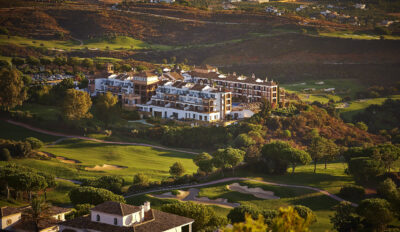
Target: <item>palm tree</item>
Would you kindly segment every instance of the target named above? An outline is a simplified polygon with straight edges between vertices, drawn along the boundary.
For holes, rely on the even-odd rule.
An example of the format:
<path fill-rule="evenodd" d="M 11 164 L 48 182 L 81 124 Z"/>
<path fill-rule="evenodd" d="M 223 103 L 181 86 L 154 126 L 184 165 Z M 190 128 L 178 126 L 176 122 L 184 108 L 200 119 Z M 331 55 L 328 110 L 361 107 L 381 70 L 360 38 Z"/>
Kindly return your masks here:
<path fill-rule="evenodd" d="M 33 198 L 31 202 L 31 206 L 28 210 L 27 212 L 28 214 L 27 216 L 34 222 L 35 226 L 35 231 L 38 232 L 39 232 L 39 222 L 42 220 L 50 217 L 49 212 L 51 205 L 45 202 L 46 201 L 42 199 L 44 198 L 36 197 L 34 198 Z"/>

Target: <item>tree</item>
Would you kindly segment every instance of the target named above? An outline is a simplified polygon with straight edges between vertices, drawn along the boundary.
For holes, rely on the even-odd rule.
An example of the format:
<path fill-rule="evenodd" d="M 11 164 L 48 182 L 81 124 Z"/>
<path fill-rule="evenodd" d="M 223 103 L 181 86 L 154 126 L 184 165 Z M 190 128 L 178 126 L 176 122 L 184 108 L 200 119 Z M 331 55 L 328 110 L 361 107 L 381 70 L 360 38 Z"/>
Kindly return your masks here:
<path fill-rule="evenodd" d="M 195 156 L 195 157 L 193 160 L 195 164 L 199 167 L 199 170 L 204 172 L 208 173 L 212 172 L 213 168 L 212 156 L 205 152 L 204 152 Z"/>
<path fill-rule="evenodd" d="M 267 231 L 268 225 L 266 224 L 265 223 L 264 217 L 261 215 L 258 216 L 258 219 L 255 220 L 251 215 L 247 214 L 245 216 L 245 222 L 241 222 L 233 224 L 233 227 L 228 229 L 225 229 L 222 231 L 227 232 L 263 232 Z"/>
<path fill-rule="evenodd" d="M 327 139 L 326 141 L 325 139 L 325 146 L 324 153 L 322 158 L 324 161 L 325 169 L 327 169 L 327 161 L 331 161 L 335 159 L 339 153 L 339 147 L 331 140 Z"/>
<path fill-rule="evenodd" d="M 256 219 L 260 213 L 259 211 L 254 208 L 247 206 L 245 206 L 241 205 L 241 206 L 233 208 L 234 209 L 230 210 L 227 216 L 228 219 L 233 223 L 244 222 L 246 218 L 246 216 L 250 216 L 254 219 Z"/>
<path fill-rule="evenodd" d="M 38 232 L 40 231 L 39 226 L 40 221 L 43 220 L 50 218 L 49 209 L 50 211 L 50 205 L 45 202 L 42 198 L 36 197 L 31 202 L 30 208 L 28 208 L 28 216 L 34 223 L 35 227 L 35 231 Z"/>
<path fill-rule="evenodd" d="M 317 221 L 317 217 L 311 209 L 305 206 L 301 205 L 296 205 L 295 204 L 294 209 L 299 215 L 301 217 L 307 222 L 309 223 L 309 226 Z"/>
<path fill-rule="evenodd" d="M 359 200 L 364 198 L 365 196 L 365 190 L 362 186 L 352 185 L 346 185 L 341 188 L 340 191 L 339 195 L 345 199 L 352 200 Z"/>
<path fill-rule="evenodd" d="M 355 124 L 355 128 L 356 127 L 361 130 L 366 131 L 368 131 L 368 126 L 363 122 L 358 122 Z"/>
<path fill-rule="evenodd" d="M 124 197 L 113 193 L 110 191 L 105 189 L 85 186 L 83 187 L 79 187 L 74 189 L 69 192 L 69 197 L 72 203 L 76 205 L 77 204 L 86 204 L 97 205 L 107 201 L 115 201 L 124 203 L 125 201 Z"/>
<path fill-rule="evenodd" d="M 223 169 L 224 168 L 232 168 L 232 172 L 234 175 L 234 170 L 235 166 L 236 166 L 244 160 L 244 158 L 245 152 L 239 149 L 235 149 L 230 147 L 229 148 L 223 149 L 218 149 L 216 153 L 214 154 L 213 158 L 213 162 L 215 167 Z"/>
<path fill-rule="evenodd" d="M 182 176 L 185 172 L 185 170 L 182 164 L 183 163 L 177 162 L 176 162 L 170 167 L 169 172 L 172 176 L 176 178 L 177 177 L 178 177 Z"/>
<path fill-rule="evenodd" d="M 284 152 L 286 155 L 288 162 L 291 164 L 292 168 L 292 173 L 294 173 L 295 169 L 296 166 L 300 164 L 304 165 L 309 163 L 311 162 L 311 158 L 309 154 L 305 151 L 293 148 L 288 149 L 284 150 Z"/>
<path fill-rule="evenodd" d="M 3 161 L 9 161 L 11 160 L 11 156 L 9 150 L 7 148 L 3 148 L 2 150 L 1 148 L 0 155 L 0 160 Z"/>
<path fill-rule="evenodd" d="M 89 112 L 90 108 L 91 108 L 92 102 L 88 93 L 82 91 L 71 89 L 67 89 L 63 104 L 63 108 L 62 108 L 64 116 L 69 120 L 78 120 L 82 118 L 89 118 L 92 116 Z"/>
<path fill-rule="evenodd" d="M 384 168 L 381 162 L 375 160 L 368 157 L 357 157 L 351 159 L 348 165 L 348 170 L 351 175 L 353 175 L 357 182 L 367 182 L 375 178 L 375 177 L 384 173 Z"/>
<path fill-rule="evenodd" d="M 264 162 L 267 166 L 268 171 L 272 173 L 278 174 L 282 174 L 286 173 L 289 163 L 287 152 L 293 148 L 287 142 L 279 141 L 274 141 L 272 142 L 264 145 L 261 151 L 262 158 Z"/>
<path fill-rule="evenodd" d="M 119 194 L 122 192 L 121 189 L 124 184 L 124 180 L 122 177 L 112 176 L 102 176 L 89 183 L 88 185 L 93 187 L 106 189 L 113 192 L 114 193 Z"/>
<path fill-rule="evenodd" d="M 392 164 L 400 158 L 400 148 L 397 146 L 392 144 L 386 143 L 388 144 L 381 144 L 375 147 L 371 148 L 372 158 L 376 159 L 374 160 L 379 160 L 383 162 L 385 169 L 389 171 L 390 172 Z"/>
<path fill-rule="evenodd" d="M 330 216 L 330 220 L 333 225 L 333 228 L 339 232 L 345 232 L 360 231 L 362 228 L 361 219 L 356 213 L 355 207 L 352 206 L 350 202 L 344 201 L 343 201 L 336 205 L 333 209 L 335 210 L 335 214 L 332 216 Z"/>
<path fill-rule="evenodd" d="M 318 136 L 314 137 L 313 137 L 311 141 L 311 144 L 309 145 L 308 152 L 310 155 L 314 162 L 314 174 L 316 171 L 317 162 L 324 157 L 326 150 L 326 146 L 327 141 L 325 138 Z"/>
<path fill-rule="evenodd" d="M 32 149 L 36 150 L 40 149 L 44 145 L 42 141 L 36 138 L 32 137 L 28 137 L 27 139 L 26 137 L 26 141 L 30 143 L 32 148 Z"/>
<path fill-rule="evenodd" d="M 147 187 L 149 184 L 150 183 L 149 178 L 148 176 L 142 173 L 138 173 L 134 175 L 133 180 L 133 185 L 140 188 Z"/>
<path fill-rule="evenodd" d="M 2 68 L 0 71 L 0 109 L 8 111 L 18 105 L 22 105 L 23 102 L 26 98 L 26 93 L 21 75 L 19 71 L 15 69 Z"/>
<path fill-rule="evenodd" d="M 89 58 L 85 58 L 82 62 L 82 65 L 87 68 L 89 69 L 90 68 L 94 66 L 94 64 L 93 60 Z"/>
<path fill-rule="evenodd" d="M 17 57 L 13 57 L 11 61 L 13 65 L 18 66 L 25 64 L 25 59 Z"/>
<path fill-rule="evenodd" d="M 211 207 L 191 202 L 178 202 L 171 204 L 163 205 L 161 208 L 162 211 L 194 219 L 193 227 L 193 231 L 215 231 L 216 229 L 225 227 L 229 222 L 224 218 L 216 215 L 215 211 Z"/>
<path fill-rule="evenodd" d="M 173 56 L 170 58 L 170 61 L 173 65 L 176 61 L 176 58 L 177 57 Z"/>
<path fill-rule="evenodd" d="M 383 231 L 389 223 L 393 221 L 393 213 L 390 209 L 390 205 L 387 201 L 383 199 L 376 198 L 374 199 L 366 199 L 362 201 L 359 205 L 356 210 L 359 215 L 364 218 L 364 223 L 375 231 Z"/>
<path fill-rule="evenodd" d="M 251 146 L 252 145 L 256 144 L 256 141 L 254 140 L 249 136 L 245 133 L 242 133 L 237 136 L 234 142 L 235 142 L 235 146 L 238 148 L 244 147 L 246 148 Z"/>
<path fill-rule="evenodd" d="M 378 195 L 382 197 L 388 201 L 391 205 L 392 208 L 394 212 L 396 212 L 397 217 L 400 218 L 400 188 L 397 188 L 396 184 L 394 183 L 392 179 L 388 178 L 384 182 L 380 183 L 380 184 L 377 190 Z"/>
<path fill-rule="evenodd" d="M 165 59 L 162 59 L 162 62 L 163 64 L 167 64 L 168 63 L 167 59 L 163 58 Z"/>
<path fill-rule="evenodd" d="M 115 121 L 116 117 L 118 114 L 117 101 L 118 103 L 118 97 L 111 94 L 113 93 L 110 92 L 106 92 L 108 93 L 102 94 L 100 95 L 97 100 L 95 105 L 96 113 L 96 117 L 97 117 L 105 123 L 106 127 L 112 122 Z"/>
<path fill-rule="evenodd" d="M 283 232 L 292 231 L 301 232 L 305 232 L 309 231 L 308 228 L 311 223 L 311 222 L 300 217 L 296 210 L 292 207 L 287 207 L 289 208 L 280 208 L 279 211 L 279 215 L 275 218 L 273 220 L 271 226 L 272 231 L 277 232 Z"/>
<path fill-rule="evenodd" d="M 52 62 L 49 58 L 43 57 L 40 58 L 40 63 L 43 65 L 50 65 Z"/>
<path fill-rule="evenodd" d="M 32 66 L 36 66 L 40 65 L 40 60 L 37 58 L 32 56 L 28 56 L 27 60 L 26 58 L 26 63 Z"/>

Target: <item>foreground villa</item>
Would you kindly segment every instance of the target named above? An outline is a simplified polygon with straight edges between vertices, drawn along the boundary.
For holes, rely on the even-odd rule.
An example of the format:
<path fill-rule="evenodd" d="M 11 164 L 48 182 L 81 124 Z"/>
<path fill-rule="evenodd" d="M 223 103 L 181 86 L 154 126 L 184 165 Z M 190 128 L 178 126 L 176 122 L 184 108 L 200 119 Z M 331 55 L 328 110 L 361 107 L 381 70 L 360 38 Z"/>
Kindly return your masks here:
<path fill-rule="evenodd" d="M 141 206 L 135 206 L 117 202 L 113 202 L 109 201 L 98 205 L 91 209 L 90 215 L 84 216 L 60 223 L 59 232 L 82 232 L 86 231 L 99 232 L 142 232 L 146 231 L 157 232 L 192 232 L 192 227 L 193 219 L 188 218 L 156 210 L 150 208 L 150 202 L 146 202 Z"/>

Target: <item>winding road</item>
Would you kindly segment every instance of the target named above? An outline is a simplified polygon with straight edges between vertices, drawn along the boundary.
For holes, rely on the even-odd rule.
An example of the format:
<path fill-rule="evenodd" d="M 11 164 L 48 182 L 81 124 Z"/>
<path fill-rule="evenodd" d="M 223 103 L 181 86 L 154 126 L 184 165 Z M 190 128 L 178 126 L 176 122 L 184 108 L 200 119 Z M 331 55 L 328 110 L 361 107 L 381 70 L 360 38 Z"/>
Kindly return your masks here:
<path fill-rule="evenodd" d="M 84 140 L 90 141 L 107 144 L 123 145 L 142 146 L 149 147 L 157 149 L 171 151 L 184 153 L 193 154 L 198 154 L 200 153 L 185 150 L 179 149 L 170 148 L 162 146 L 148 144 L 144 143 L 122 142 L 118 142 L 102 140 L 83 136 L 74 135 L 70 135 L 62 133 L 50 131 L 43 129 L 37 128 L 27 124 L 10 120 L 4 120 L 7 122 L 11 124 L 19 126 L 36 132 L 53 136 L 63 137 L 54 142 L 53 144 L 55 144 L 62 141 L 66 139 L 74 138 Z"/>

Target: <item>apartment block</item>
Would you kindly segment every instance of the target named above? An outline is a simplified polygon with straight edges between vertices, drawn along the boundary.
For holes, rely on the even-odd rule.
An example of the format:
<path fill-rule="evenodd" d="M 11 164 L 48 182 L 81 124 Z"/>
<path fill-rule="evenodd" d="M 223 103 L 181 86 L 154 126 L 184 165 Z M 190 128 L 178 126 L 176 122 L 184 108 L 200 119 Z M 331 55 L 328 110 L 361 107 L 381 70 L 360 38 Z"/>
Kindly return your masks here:
<path fill-rule="evenodd" d="M 157 88 L 156 92 L 146 104 L 138 105 L 139 110 L 150 113 L 153 117 L 193 120 L 206 121 L 211 122 L 225 119 L 230 113 L 232 109 L 232 96 L 231 92 L 224 89 L 211 87 L 206 85 L 178 81 L 174 82 L 166 82 Z"/>

